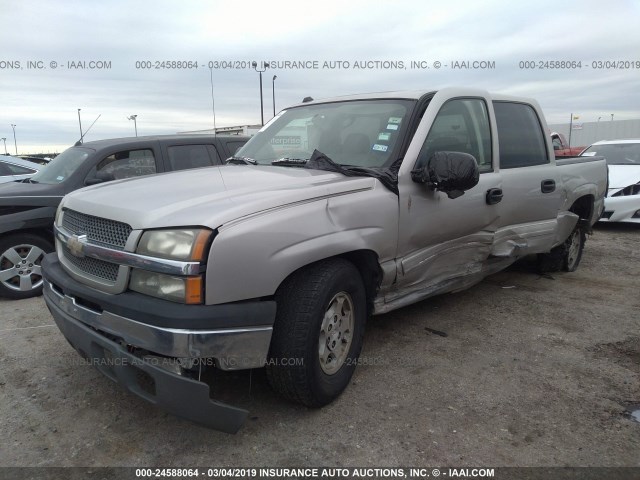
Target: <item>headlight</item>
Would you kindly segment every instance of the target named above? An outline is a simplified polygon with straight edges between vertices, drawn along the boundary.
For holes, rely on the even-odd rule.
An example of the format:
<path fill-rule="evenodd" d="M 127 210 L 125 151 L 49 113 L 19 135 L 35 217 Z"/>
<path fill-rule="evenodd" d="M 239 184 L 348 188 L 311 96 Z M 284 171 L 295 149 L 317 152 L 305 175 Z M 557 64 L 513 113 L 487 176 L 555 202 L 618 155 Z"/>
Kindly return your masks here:
<path fill-rule="evenodd" d="M 198 304 L 203 303 L 203 281 L 202 276 L 190 277 L 179 277 L 166 275 L 138 269 L 132 269 L 129 288 L 140 293 L 176 302 L 191 304 Z"/>
<path fill-rule="evenodd" d="M 183 261 L 203 261 L 206 253 L 206 248 L 212 233 L 210 230 L 200 229 L 182 229 L 178 230 L 153 230 L 145 232 L 141 238 L 136 252 L 140 254 L 161 258 Z"/>

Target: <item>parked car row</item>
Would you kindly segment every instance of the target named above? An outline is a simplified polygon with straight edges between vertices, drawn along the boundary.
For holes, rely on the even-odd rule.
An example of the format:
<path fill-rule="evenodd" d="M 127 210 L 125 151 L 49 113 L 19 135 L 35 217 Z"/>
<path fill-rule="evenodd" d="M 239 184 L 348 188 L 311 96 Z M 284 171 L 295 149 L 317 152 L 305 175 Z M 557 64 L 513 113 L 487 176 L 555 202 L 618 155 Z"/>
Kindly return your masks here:
<path fill-rule="evenodd" d="M 5 183 L 0 185 L 0 295 L 14 299 L 25 298 L 41 294 L 43 285 L 41 263 L 44 254 L 54 251 L 53 222 L 57 208 L 63 196 L 79 188 L 115 180 L 187 169 L 219 165 L 247 141 L 249 137 L 237 136 L 185 135 L 161 136 L 111 139 L 88 142 L 67 149 L 39 171 L 39 165 L 12 157 L 0 157 L 0 173 L 7 171 L 13 174 Z"/>

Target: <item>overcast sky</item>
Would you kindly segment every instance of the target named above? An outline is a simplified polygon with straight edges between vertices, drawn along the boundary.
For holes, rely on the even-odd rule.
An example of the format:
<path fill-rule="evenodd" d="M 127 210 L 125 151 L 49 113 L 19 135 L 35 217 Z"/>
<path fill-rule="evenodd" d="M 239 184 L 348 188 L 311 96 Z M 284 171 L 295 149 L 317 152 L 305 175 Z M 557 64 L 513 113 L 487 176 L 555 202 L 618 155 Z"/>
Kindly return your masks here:
<path fill-rule="evenodd" d="M 572 112 L 585 122 L 601 120 L 640 118 L 640 4 L 637 0 L 508 2 L 504 1 L 326 1 L 152 1 L 76 1 L 0 0 L 0 138 L 6 137 L 8 153 L 15 153 L 11 124 L 16 124 L 18 150 L 20 154 L 63 150 L 79 139 L 78 107 L 84 131 L 101 115 L 84 140 L 134 135 L 134 125 L 127 117 L 136 113 L 139 136 L 213 128 L 210 72 L 212 73 L 217 127 L 260 123 L 259 75 L 252 68 L 241 68 L 253 61 L 281 62 L 263 73 L 265 122 L 273 115 L 272 78 L 275 74 L 276 111 L 307 97 L 320 98 L 353 93 L 416 89 L 431 90 L 446 86 L 471 86 L 498 92 L 537 98 L 550 123 L 567 122 Z M 582 61 L 582 69 L 521 68 L 521 61 Z M 453 69 L 454 61 L 494 61 L 494 68 Z M 196 63 L 198 68 L 174 69 L 154 67 L 164 60 Z M 593 68 L 595 62 L 624 62 L 614 66 L 634 68 Z M 307 68 L 285 68 L 284 61 L 306 62 Z M 110 62 L 110 68 L 90 68 L 90 61 Z M 136 68 L 136 62 L 151 61 L 151 69 Z M 69 64 L 82 62 L 86 62 L 84 70 Z M 430 68 L 411 68 L 415 61 Z M 218 62 L 211 72 L 209 62 Z"/>

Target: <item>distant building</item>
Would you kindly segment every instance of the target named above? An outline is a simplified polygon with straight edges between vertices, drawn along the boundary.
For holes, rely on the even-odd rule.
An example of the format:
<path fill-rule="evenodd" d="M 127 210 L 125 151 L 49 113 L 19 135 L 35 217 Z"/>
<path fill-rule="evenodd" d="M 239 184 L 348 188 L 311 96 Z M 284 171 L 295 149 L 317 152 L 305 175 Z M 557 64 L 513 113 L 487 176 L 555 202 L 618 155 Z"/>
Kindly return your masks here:
<path fill-rule="evenodd" d="M 601 140 L 632 139 L 636 139 L 640 138 L 640 119 L 632 120 L 612 120 L 603 118 L 598 122 L 582 122 L 575 120 L 572 125 L 570 145 L 575 147 L 580 146 L 587 146 Z M 569 123 L 563 124 L 552 124 L 548 125 L 551 132 L 555 132 L 562 133 L 569 141 Z"/>
<path fill-rule="evenodd" d="M 216 134 L 233 135 L 247 135 L 251 136 L 256 134 L 262 127 L 262 125 L 240 125 L 242 126 L 219 127 L 215 128 L 215 132 Z M 184 134 L 214 134 L 214 129 L 205 129 L 206 130 L 186 131 L 177 133 Z"/>

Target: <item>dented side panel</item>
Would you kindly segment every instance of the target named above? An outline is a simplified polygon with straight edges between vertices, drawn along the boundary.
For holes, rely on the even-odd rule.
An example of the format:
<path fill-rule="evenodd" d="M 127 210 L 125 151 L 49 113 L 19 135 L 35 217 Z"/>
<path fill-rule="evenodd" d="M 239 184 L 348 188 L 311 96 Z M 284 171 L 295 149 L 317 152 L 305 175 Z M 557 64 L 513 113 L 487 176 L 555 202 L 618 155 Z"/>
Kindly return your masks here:
<path fill-rule="evenodd" d="M 212 245 L 208 262 L 206 304 L 217 304 L 273 295 L 284 279 L 293 272 L 316 261 L 357 250 L 369 250 L 375 252 L 381 264 L 385 265 L 383 283 L 390 284 L 395 276 L 395 258 L 398 230 L 398 197 L 375 180 L 372 188 L 273 210 L 222 226 Z"/>

